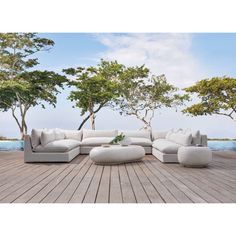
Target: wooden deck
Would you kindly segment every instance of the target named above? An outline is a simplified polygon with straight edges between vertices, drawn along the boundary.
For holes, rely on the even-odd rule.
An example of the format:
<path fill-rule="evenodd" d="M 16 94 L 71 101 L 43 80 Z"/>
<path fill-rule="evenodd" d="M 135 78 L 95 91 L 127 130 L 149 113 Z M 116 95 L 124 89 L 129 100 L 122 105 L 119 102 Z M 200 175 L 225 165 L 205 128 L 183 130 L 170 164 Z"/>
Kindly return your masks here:
<path fill-rule="evenodd" d="M 185 168 L 177 164 L 164 164 L 160 162 L 154 157 L 150 155 L 145 157 L 143 161 L 131 164 L 108 166 L 99 166 L 92 163 L 88 156 L 79 156 L 70 163 L 46 164 L 25 164 L 23 161 L 23 152 L 0 152 L 0 202 L 3 203 L 236 203 L 236 154 L 223 157 L 224 154 L 214 155 L 213 161 L 209 167 L 201 169 Z"/>

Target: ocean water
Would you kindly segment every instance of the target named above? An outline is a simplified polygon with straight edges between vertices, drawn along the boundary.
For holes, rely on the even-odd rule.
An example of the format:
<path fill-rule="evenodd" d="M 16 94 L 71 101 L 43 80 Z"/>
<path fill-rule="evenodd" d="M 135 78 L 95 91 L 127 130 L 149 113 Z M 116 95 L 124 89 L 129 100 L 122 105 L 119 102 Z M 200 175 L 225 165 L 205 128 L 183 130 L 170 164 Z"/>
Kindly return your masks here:
<path fill-rule="evenodd" d="M 208 141 L 208 144 L 209 148 L 215 151 L 236 151 L 236 141 Z M 23 150 L 24 145 L 24 141 L 0 141 L 0 151 L 8 151 L 19 150 Z"/>
<path fill-rule="evenodd" d="M 217 151 L 236 151 L 236 141 L 208 141 L 208 145 L 212 150 Z"/>
<path fill-rule="evenodd" d="M 24 145 L 24 141 L 0 141 L 0 151 L 6 151 L 19 150 L 23 150 Z"/>

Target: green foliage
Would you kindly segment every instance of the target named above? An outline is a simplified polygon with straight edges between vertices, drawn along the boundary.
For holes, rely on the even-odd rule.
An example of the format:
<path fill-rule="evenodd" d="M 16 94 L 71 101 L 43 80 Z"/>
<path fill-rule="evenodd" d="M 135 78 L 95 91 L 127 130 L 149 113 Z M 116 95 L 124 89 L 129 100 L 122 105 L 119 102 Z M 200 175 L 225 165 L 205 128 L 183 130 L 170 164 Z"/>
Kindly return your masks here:
<path fill-rule="evenodd" d="M 75 106 L 81 109 L 81 116 L 88 112 L 90 114 L 84 119 L 86 120 L 96 113 L 102 108 L 108 105 L 109 102 L 113 100 L 119 96 L 119 84 L 117 83 L 117 79 L 122 72 L 123 66 L 115 61 L 111 62 L 101 60 L 100 64 L 95 67 L 91 66 L 86 68 L 81 67 L 65 69 L 62 71 L 69 75 L 75 77 L 68 82 L 69 86 L 73 86 L 75 89 L 70 93 L 69 100 L 73 101 L 75 102 Z"/>
<path fill-rule="evenodd" d="M 10 108 L 14 106 L 18 107 L 20 104 L 27 108 L 33 107 L 40 104 L 44 109 L 44 102 L 47 102 L 55 107 L 56 101 L 56 96 L 59 92 L 59 88 L 63 86 L 63 84 L 67 81 L 65 77 L 50 71 L 32 71 L 30 72 L 24 72 L 19 75 L 15 78 L 10 80 L 0 80 L 0 110 L 5 111 L 9 110 Z"/>
<path fill-rule="evenodd" d="M 124 140 L 125 136 L 122 132 L 121 134 L 117 135 L 109 144 L 116 144 L 123 140 Z"/>
<path fill-rule="evenodd" d="M 40 51 L 48 51 L 54 44 L 53 40 L 38 37 L 36 33 L 0 33 L 0 110 L 5 111 L 11 110 L 13 116 L 16 121 L 22 135 L 22 138 L 26 132 L 27 134 L 26 114 L 30 107 L 41 105 L 44 109 L 44 101 L 54 106 L 56 103 L 56 96 L 59 92 L 59 88 L 63 88 L 63 84 L 67 81 L 66 77 L 51 71 L 39 71 L 37 70 L 33 71 L 32 68 L 38 64 L 38 59 L 33 55 Z M 19 109 L 20 113 L 20 118 L 16 116 L 15 111 Z"/>
<path fill-rule="evenodd" d="M 0 33 L 0 79 L 7 79 L 12 78 L 22 72 L 28 69 L 33 67 L 38 64 L 38 59 L 32 56 L 37 52 L 42 51 L 47 51 L 54 45 L 53 41 L 45 38 L 41 38 L 36 35 L 38 34 L 32 33 Z"/>
<path fill-rule="evenodd" d="M 137 118 L 144 123 L 144 128 L 151 128 L 151 121 L 154 116 L 155 110 L 164 107 L 171 107 L 180 105 L 189 98 L 186 94 L 182 95 L 175 93 L 177 92 L 177 88 L 167 82 L 165 75 L 156 76 L 154 75 L 150 77 L 149 74 L 149 70 L 143 66 L 142 67 L 128 68 L 122 76 L 124 79 L 120 80 L 121 96 L 115 101 L 114 108 L 119 111 L 121 115 L 133 115 Z"/>
<path fill-rule="evenodd" d="M 194 85 L 185 89 L 185 91 L 191 94 L 196 94 L 200 102 L 192 105 L 183 110 L 183 112 L 189 114 L 193 116 L 212 115 L 214 114 L 223 115 L 234 119 L 234 115 L 236 112 L 236 79 L 228 77 L 214 77 L 210 79 L 205 79 L 198 82 Z"/>

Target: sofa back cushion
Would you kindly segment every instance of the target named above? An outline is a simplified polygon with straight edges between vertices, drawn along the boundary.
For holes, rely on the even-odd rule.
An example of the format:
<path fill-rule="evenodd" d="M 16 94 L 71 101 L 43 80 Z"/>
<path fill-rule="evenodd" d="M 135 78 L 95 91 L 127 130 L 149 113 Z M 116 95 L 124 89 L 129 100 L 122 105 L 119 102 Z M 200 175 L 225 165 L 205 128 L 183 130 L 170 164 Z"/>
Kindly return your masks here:
<path fill-rule="evenodd" d="M 171 132 L 169 133 L 168 131 L 168 135 L 166 137 L 167 140 L 171 141 L 184 146 L 190 146 L 192 143 L 192 135 L 191 133 L 175 132 Z"/>
<path fill-rule="evenodd" d="M 61 140 L 65 139 L 65 132 L 63 130 L 56 128 L 57 129 L 53 130 L 55 134 L 55 140 Z"/>
<path fill-rule="evenodd" d="M 151 137 L 150 131 L 144 130 L 140 130 L 136 131 L 121 131 L 118 133 L 123 133 L 124 135 L 128 137 L 139 138 L 145 138 L 150 139 Z"/>
<path fill-rule="evenodd" d="M 169 131 L 152 131 L 152 140 L 161 139 L 165 139 L 168 132 Z"/>
<path fill-rule="evenodd" d="M 89 138 L 102 137 L 114 137 L 118 135 L 118 131 L 116 130 L 91 130 L 83 129 L 83 139 Z"/>
<path fill-rule="evenodd" d="M 192 145 L 201 145 L 201 135 L 199 130 L 191 130 L 192 138 Z"/>
<path fill-rule="evenodd" d="M 61 130 L 64 132 L 65 138 L 66 139 L 70 139 L 80 141 L 82 140 L 82 130 Z"/>
<path fill-rule="evenodd" d="M 31 143 L 33 148 L 38 147 L 36 146 L 40 145 L 41 141 L 40 142 L 41 134 L 44 129 L 32 129 L 31 134 Z"/>
<path fill-rule="evenodd" d="M 40 137 L 41 143 L 41 145 L 44 146 L 51 142 L 55 141 L 56 139 L 54 130 L 43 130 L 41 133 L 41 139 Z"/>

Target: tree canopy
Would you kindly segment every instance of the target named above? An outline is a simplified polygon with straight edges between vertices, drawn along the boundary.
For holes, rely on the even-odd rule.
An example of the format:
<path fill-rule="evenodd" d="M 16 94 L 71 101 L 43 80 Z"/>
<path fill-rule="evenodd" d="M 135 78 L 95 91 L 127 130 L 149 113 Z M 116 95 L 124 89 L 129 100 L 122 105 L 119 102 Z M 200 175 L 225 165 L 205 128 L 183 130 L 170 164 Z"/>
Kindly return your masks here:
<path fill-rule="evenodd" d="M 0 110 L 5 111 L 11 110 L 13 116 L 20 130 L 22 139 L 27 132 L 26 115 L 29 108 L 40 104 L 44 109 L 44 101 L 54 106 L 56 103 L 56 96 L 59 91 L 58 89 L 67 81 L 65 76 L 62 76 L 52 71 L 46 71 L 32 70 L 32 68 L 38 64 L 38 58 L 33 55 L 40 51 L 48 51 L 55 43 L 51 40 L 39 37 L 34 33 L 1 33 L 0 36 Z M 21 116 L 17 117 L 17 109 L 20 115 Z"/>
<path fill-rule="evenodd" d="M 188 107 L 183 110 L 184 113 L 189 114 L 193 116 L 212 115 L 214 114 L 221 115 L 228 117 L 235 120 L 236 110 L 236 79 L 234 78 L 223 76 L 225 77 L 214 77 L 209 79 L 205 79 L 197 82 L 196 84 L 185 89 L 185 91 L 191 94 L 196 94 L 199 102 Z"/>
<path fill-rule="evenodd" d="M 150 77 L 149 69 L 144 66 L 140 67 L 135 67 L 127 68 L 126 72 L 122 75 L 123 79 L 121 79 L 120 84 L 121 91 L 119 99 L 116 100 L 114 108 L 119 111 L 121 115 L 132 115 L 139 119 L 144 124 L 143 129 L 151 129 L 151 122 L 154 116 L 156 110 L 165 107 L 171 107 L 181 105 L 188 97 L 187 95 L 183 95 L 177 94 L 177 88 L 167 82 L 165 75 L 158 75 L 160 76 L 152 75 Z"/>
<path fill-rule="evenodd" d="M 88 114 L 80 124 L 79 129 L 81 129 L 87 120 L 90 119 L 92 129 L 95 129 L 95 114 L 99 112 L 102 108 L 108 105 L 108 103 L 119 96 L 119 91 L 118 86 L 117 79 L 123 70 L 123 66 L 115 61 L 111 62 L 102 60 L 96 67 L 92 66 L 86 68 L 82 67 L 64 69 L 63 71 L 68 75 L 73 76 L 73 79 L 70 78 L 69 85 L 76 89 L 70 92 L 69 100 L 70 100 L 75 102 L 75 106 L 81 109 L 81 116 L 84 116 L 87 112 Z"/>

